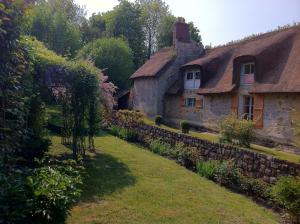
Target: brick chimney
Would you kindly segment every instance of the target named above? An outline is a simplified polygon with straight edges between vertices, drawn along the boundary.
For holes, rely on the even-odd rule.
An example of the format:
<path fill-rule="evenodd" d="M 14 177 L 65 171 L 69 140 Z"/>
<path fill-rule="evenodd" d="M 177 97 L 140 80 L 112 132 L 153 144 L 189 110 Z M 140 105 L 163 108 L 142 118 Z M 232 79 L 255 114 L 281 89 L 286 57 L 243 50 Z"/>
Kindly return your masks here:
<path fill-rule="evenodd" d="M 178 17 L 173 27 L 173 46 L 176 47 L 176 45 L 177 41 L 182 42 L 190 42 L 190 39 L 189 26 L 185 21 L 185 19 L 181 17 Z"/>

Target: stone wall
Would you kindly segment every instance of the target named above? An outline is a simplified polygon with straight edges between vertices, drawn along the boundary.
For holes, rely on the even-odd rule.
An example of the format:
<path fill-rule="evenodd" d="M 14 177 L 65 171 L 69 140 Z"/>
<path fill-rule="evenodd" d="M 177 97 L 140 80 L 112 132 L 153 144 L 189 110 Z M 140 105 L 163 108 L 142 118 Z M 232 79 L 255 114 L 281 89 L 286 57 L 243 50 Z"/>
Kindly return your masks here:
<path fill-rule="evenodd" d="M 197 94 L 197 91 L 184 91 L 183 95 L 179 96 L 175 95 L 166 96 L 165 105 L 165 111 L 164 118 L 168 120 L 172 121 L 172 123 L 179 124 L 181 120 L 186 120 L 193 124 L 210 129 L 214 130 L 218 130 L 218 125 L 220 121 L 231 113 L 231 96 L 228 94 L 217 95 L 213 96 L 201 96 Z M 183 107 L 181 101 L 182 103 L 182 97 L 186 98 L 191 97 L 198 98 L 203 97 L 203 108 L 196 108 L 198 107 L 191 108 Z"/>
<path fill-rule="evenodd" d="M 251 177 L 263 179 L 266 182 L 274 184 L 279 176 L 288 175 L 296 176 L 300 174 L 300 164 L 297 164 L 282 160 L 269 156 L 251 151 L 246 150 L 236 147 L 224 144 L 214 143 L 196 138 L 191 136 L 173 132 L 154 126 L 144 124 L 140 124 L 130 128 L 135 130 L 138 134 L 140 139 L 151 137 L 153 139 L 160 139 L 165 142 L 173 145 L 178 142 L 182 142 L 187 146 L 197 148 L 199 151 L 199 160 L 234 160 L 243 173 Z M 119 125 L 117 121 L 114 122 Z"/>

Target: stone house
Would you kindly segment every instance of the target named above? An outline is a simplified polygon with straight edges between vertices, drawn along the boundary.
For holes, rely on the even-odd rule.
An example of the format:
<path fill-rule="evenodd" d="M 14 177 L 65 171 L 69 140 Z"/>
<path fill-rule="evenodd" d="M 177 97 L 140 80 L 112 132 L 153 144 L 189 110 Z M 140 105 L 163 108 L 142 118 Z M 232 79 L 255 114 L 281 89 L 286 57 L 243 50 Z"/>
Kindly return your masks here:
<path fill-rule="evenodd" d="M 170 122 L 178 124 L 182 120 L 186 120 L 195 125 L 209 129 L 216 130 L 220 120 L 232 113 L 255 121 L 257 136 L 270 139 L 282 143 L 291 143 L 293 139 L 293 111 L 297 108 L 300 112 L 300 25 L 260 35 L 256 37 L 224 46 L 218 47 L 205 51 L 201 45 L 197 45 L 190 38 L 188 26 L 183 20 L 178 20 L 174 25 L 173 32 L 174 40 L 173 46 L 162 50 L 153 55 L 148 61 L 130 77 L 133 81 L 132 98 L 133 108 L 141 111 L 151 117 L 161 115 Z"/>

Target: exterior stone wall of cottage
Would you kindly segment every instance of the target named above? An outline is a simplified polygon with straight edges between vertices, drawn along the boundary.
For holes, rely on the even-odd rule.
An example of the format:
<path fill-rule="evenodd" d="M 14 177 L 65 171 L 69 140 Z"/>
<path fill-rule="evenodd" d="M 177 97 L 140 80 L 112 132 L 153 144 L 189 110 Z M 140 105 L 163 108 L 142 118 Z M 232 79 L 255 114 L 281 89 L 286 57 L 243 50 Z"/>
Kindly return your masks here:
<path fill-rule="evenodd" d="M 175 60 L 168 67 L 166 70 L 156 76 L 152 77 L 142 77 L 134 80 L 133 93 L 133 108 L 140 111 L 144 113 L 149 117 L 153 117 L 157 115 L 164 115 L 164 97 L 166 92 L 172 84 L 178 80 L 180 73 L 181 75 L 180 67 L 187 62 L 195 59 L 199 57 L 203 51 L 203 47 L 196 44 L 192 42 L 188 43 L 181 42 L 177 41 L 176 46 L 176 55 L 174 55 Z"/>
<path fill-rule="evenodd" d="M 202 126 L 209 129 L 216 130 L 220 121 L 231 113 L 231 97 L 229 94 L 205 96 L 200 96 L 195 92 L 189 92 L 185 91 L 185 93 L 181 96 L 167 96 L 165 102 L 165 118 L 171 122 L 175 124 L 179 124 L 181 120 L 185 120 L 195 125 Z M 194 97 L 196 98 L 203 97 L 203 108 L 200 109 L 196 107 L 192 108 L 183 107 L 181 101 L 182 103 L 182 97 Z"/>

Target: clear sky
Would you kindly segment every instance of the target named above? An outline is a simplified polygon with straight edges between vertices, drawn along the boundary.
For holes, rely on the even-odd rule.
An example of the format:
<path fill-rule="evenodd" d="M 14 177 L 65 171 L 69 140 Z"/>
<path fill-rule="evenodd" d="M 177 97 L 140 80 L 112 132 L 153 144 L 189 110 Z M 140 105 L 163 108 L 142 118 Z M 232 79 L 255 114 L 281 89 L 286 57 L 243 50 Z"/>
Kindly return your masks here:
<path fill-rule="evenodd" d="M 232 40 L 240 39 L 246 36 L 257 33 L 265 32 L 286 24 L 292 24 L 295 22 L 300 22 L 300 0 L 164 0 L 169 5 L 172 12 L 175 16 L 180 16 L 185 18 L 187 22 L 193 21 L 200 30 L 204 45 L 210 44 L 215 45 L 226 43 Z M 118 0 L 76 0 L 74 1 L 81 5 L 85 5 L 89 16 L 94 12 L 104 12 L 111 9 L 118 4 Z"/>

